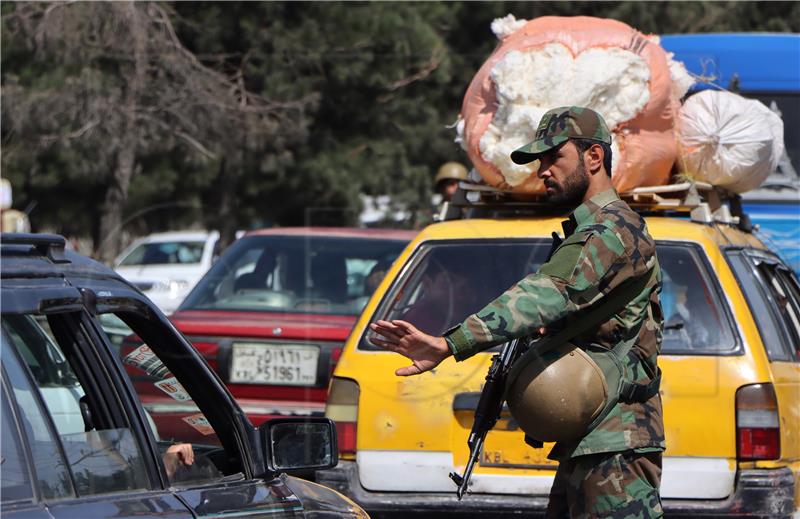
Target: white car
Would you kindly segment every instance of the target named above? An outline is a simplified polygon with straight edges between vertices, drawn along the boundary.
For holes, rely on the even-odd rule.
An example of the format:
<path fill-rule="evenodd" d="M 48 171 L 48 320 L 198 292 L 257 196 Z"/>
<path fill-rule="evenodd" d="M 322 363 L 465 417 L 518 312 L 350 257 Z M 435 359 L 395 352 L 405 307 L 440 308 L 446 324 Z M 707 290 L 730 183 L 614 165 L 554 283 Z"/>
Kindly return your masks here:
<path fill-rule="evenodd" d="M 173 312 L 196 283 L 210 267 L 214 259 L 215 247 L 219 238 L 218 231 L 182 231 L 176 232 L 155 233 L 135 241 L 115 260 L 114 267 L 119 274 L 139 288 L 144 293 L 167 315 Z"/>

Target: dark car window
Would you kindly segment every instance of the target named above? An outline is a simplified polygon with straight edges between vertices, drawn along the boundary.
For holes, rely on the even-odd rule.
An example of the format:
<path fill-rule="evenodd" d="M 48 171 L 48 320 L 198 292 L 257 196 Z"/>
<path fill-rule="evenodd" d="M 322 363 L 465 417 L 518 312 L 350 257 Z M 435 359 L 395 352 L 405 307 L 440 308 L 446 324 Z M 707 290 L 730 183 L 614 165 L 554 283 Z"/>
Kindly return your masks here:
<path fill-rule="evenodd" d="M 201 280 L 181 306 L 180 310 L 225 310 L 308 313 L 344 315 L 358 315 L 375 286 L 373 273 L 380 271 L 385 274 L 388 267 L 405 246 L 406 241 L 383 239 L 365 239 L 318 236 L 249 236 L 235 242 Z"/>
<path fill-rule="evenodd" d="M 3 315 L 2 326 L 32 374 L 39 396 L 44 403 L 48 417 L 30 417 L 34 440 L 37 444 L 36 451 L 42 442 L 53 442 L 46 431 L 48 420 L 54 427 L 67 460 L 75 489 L 79 495 L 103 494 L 149 488 L 149 483 L 140 448 L 130 429 L 120 424 L 105 423 L 96 393 L 87 389 L 87 374 L 85 368 L 81 378 L 75 364 L 79 359 L 76 349 L 92 350 L 79 345 L 89 340 L 80 328 L 66 326 L 67 321 L 79 316 L 53 316 L 46 322 L 39 322 L 31 315 Z M 16 400 L 22 408 L 28 408 L 33 395 L 15 391 Z M 59 339 L 51 329 L 53 322 L 60 324 Z"/>
<path fill-rule="evenodd" d="M 111 340 L 120 344 L 118 354 L 126 374 L 142 404 L 147 424 L 158 445 L 162 465 L 171 485 L 205 484 L 217 481 L 224 477 L 241 471 L 236 454 L 227 454 L 213 424 L 198 406 L 187 387 L 168 368 L 158 351 L 170 350 L 170 345 L 163 343 L 173 336 L 164 334 L 155 340 L 165 339 L 154 348 L 141 340 L 140 336 L 153 336 L 152 329 L 148 335 L 142 325 L 131 319 L 130 314 L 122 313 L 102 314 L 99 322 L 108 335 L 124 333 L 125 338 Z M 113 322 L 113 327 L 107 329 L 102 325 Z"/>
<path fill-rule="evenodd" d="M 413 260 L 413 266 L 390 291 L 390 295 L 378 311 L 379 318 L 408 320 L 427 334 L 439 335 L 481 308 L 527 274 L 536 271 L 546 258 L 551 242 L 542 240 L 521 242 L 483 240 L 479 242 L 435 243 L 422 246 Z M 669 354 L 710 354 L 734 351 L 737 345 L 730 319 L 720 298 L 718 286 L 698 252 L 690 244 L 658 243 L 658 255 L 663 275 L 662 301 L 666 322 L 662 352 Z M 363 349 L 375 349 L 364 340 L 359 347 Z"/>
<path fill-rule="evenodd" d="M 13 398 L 15 408 L 33 466 L 37 485 L 44 499 L 56 499 L 74 496 L 73 484 L 57 438 L 38 394 L 25 372 L 25 367 L 18 361 L 4 325 L 3 332 L 0 336 L 3 367 Z M 8 317 L 4 314 L 3 321 Z"/>
<path fill-rule="evenodd" d="M 29 472 L 22 445 L 15 429 L 15 422 L 6 393 L 2 390 L 2 414 L 0 424 L 2 435 L 0 439 L 0 461 L 2 469 L 2 485 L 0 496 L 3 502 L 31 499 L 33 495 Z"/>
<path fill-rule="evenodd" d="M 59 348 L 47 332 L 47 322 L 43 319 L 38 320 L 28 315 L 7 315 L 3 317 L 4 329 L 15 346 L 33 376 L 36 384 L 44 397 L 44 401 L 59 430 L 67 432 L 83 430 L 84 425 L 80 412 L 78 402 L 85 394 L 73 371 Z"/>
<path fill-rule="evenodd" d="M 796 279 L 775 257 L 734 249 L 727 252 L 727 257 L 741 287 L 757 325 L 769 359 L 773 361 L 786 361 L 797 360 L 800 356 L 798 350 L 800 343 L 796 321 L 799 307 Z"/>

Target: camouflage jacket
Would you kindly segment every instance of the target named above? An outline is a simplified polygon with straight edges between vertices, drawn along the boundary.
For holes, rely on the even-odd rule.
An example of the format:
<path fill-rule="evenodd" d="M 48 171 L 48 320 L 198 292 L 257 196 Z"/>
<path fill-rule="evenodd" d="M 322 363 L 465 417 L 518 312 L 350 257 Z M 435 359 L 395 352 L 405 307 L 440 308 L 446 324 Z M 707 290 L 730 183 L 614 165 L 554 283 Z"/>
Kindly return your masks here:
<path fill-rule="evenodd" d="M 577 208 L 563 224 L 565 239 L 536 273 L 527 276 L 482 309 L 444 335 L 457 361 L 512 338 L 532 336 L 543 326 L 551 333 L 564 326 L 594 304 L 601 304 L 605 296 L 630 277 L 650 275 L 651 267 L 658 270 L 642 292 L 609 320 L 572 340 L 578 346 L 593 344 L 611 348 L 638 330 L 638 338 L 627 358 L 627 369 L 635 382 L 645 384 L 654 376 L 661 342 L 663 321 L 660 303 L 661 276 L 655 252 L 655 245 L 643 219 L 622 201 L 613 189 L 599 194 Z M 575 444 L 557 444 L 549 456 L 553 459 L 564 459 L 587 454 L 633 450 L 644 452 L 663 449 L 665 445 L 660 394 L 656 394 L 644 403 L 618 403 L 601 423 Z"/>

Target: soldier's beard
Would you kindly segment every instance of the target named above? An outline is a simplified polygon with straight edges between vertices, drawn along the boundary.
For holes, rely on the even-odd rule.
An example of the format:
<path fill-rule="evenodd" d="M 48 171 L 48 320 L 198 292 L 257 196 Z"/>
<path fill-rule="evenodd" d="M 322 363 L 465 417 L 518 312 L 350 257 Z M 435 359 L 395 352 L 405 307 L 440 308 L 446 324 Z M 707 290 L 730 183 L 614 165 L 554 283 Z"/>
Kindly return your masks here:
<path fill-rule="evenodd" d="M 561 204 L 576 207 L 581 204 L 589 186 L 589 178 L 586 172 L 582 156 L 579 156 L 579 162 L 573 172 L 565 178 L 561 186 L 557 186 L 553 194 L 548 199 L 555 204 Z"/>

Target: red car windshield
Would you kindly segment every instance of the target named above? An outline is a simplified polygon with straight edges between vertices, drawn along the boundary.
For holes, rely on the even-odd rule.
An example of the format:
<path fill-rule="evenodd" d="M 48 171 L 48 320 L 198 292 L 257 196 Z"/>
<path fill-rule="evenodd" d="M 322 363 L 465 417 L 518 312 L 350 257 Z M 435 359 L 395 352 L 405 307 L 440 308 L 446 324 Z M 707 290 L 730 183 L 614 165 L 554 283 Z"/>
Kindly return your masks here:
<path fill-rule="evenodd" d="M 181 306 L 179 310 L 227 310 L 349 315 L 358 315 L 394 260 L 408 242 L 403 240 L 307 236 L 248 236 L 234 243 L 200 281 Z"/>

